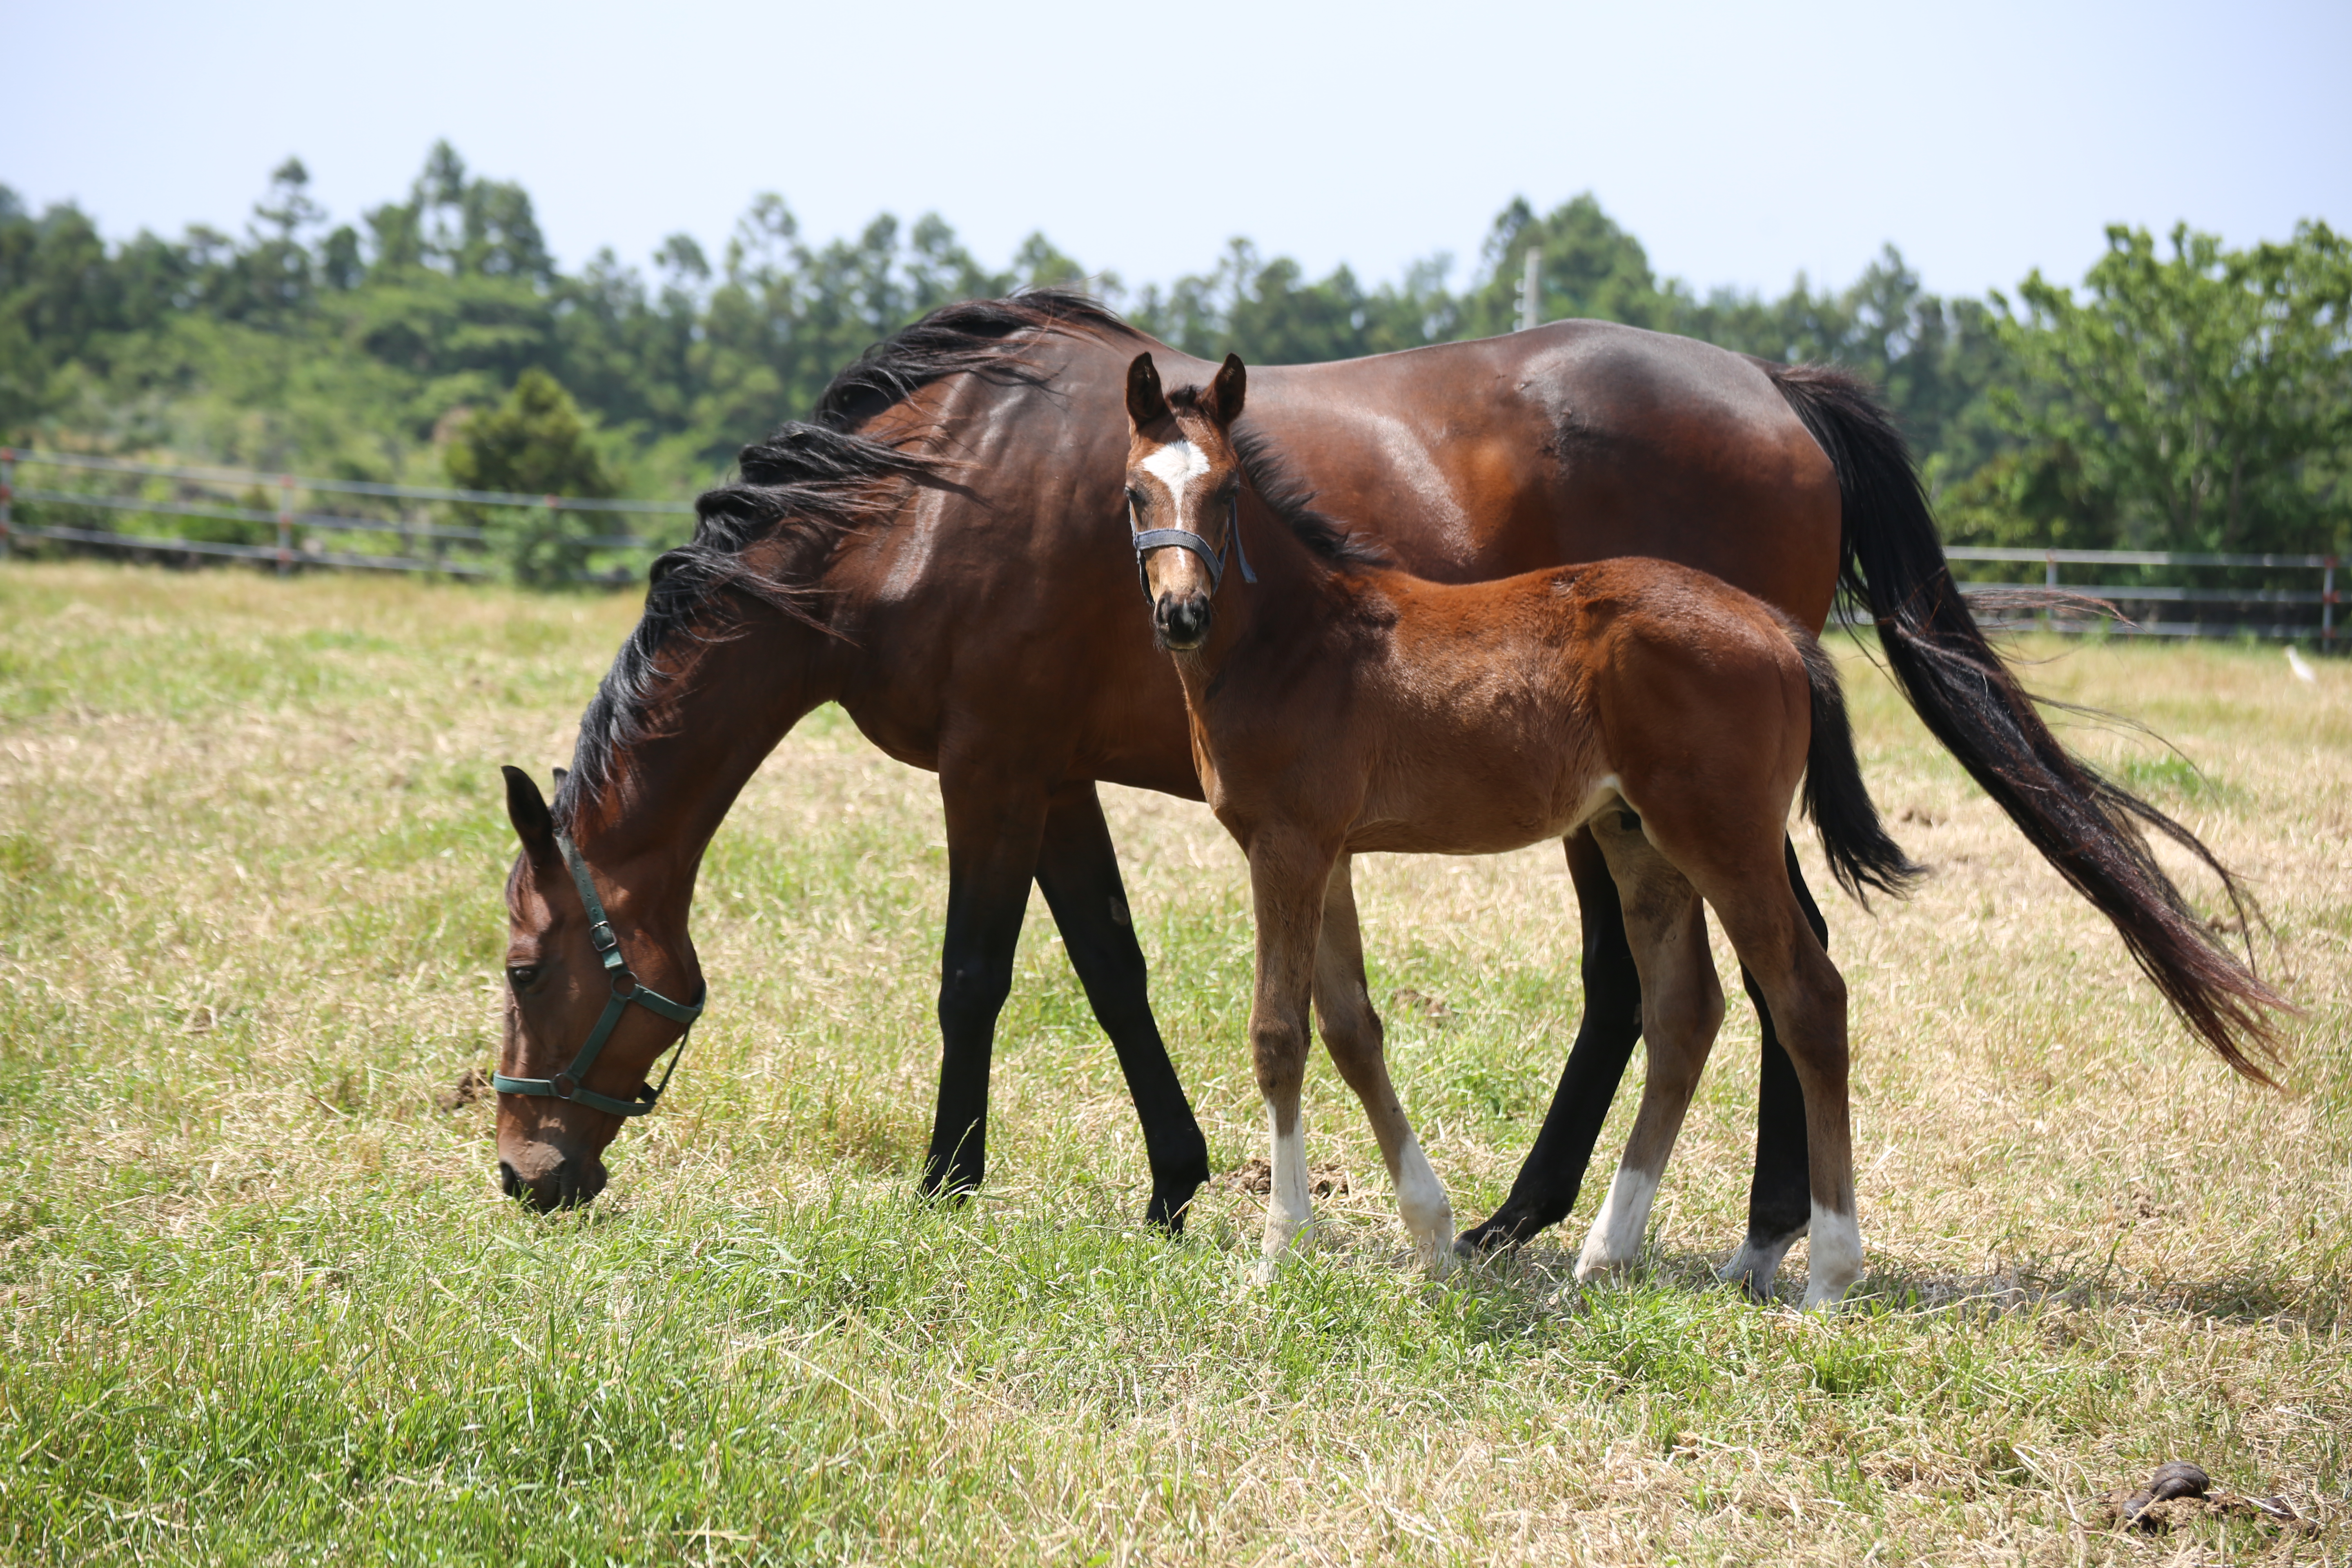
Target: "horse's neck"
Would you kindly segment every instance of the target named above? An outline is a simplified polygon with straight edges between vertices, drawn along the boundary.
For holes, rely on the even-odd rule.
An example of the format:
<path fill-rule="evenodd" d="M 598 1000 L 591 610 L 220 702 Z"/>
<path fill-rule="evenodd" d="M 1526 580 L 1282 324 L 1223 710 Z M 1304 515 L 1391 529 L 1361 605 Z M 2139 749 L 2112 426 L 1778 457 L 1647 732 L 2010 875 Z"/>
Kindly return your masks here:
<path fill-rule="evenodd" d="M 572 803 L 571 831 L 591 862 L 623 878 L 646 919 L 674 918 L 681 926 L 701 857 L 743 786 L 798 720 L 835 694 L 837 640 L 778 613 L 761 611 L 734 633 L 683 645 L 689 650 L 669 671 L 638 721 L 643 737 L 615 750 L 592 796 Z"/>

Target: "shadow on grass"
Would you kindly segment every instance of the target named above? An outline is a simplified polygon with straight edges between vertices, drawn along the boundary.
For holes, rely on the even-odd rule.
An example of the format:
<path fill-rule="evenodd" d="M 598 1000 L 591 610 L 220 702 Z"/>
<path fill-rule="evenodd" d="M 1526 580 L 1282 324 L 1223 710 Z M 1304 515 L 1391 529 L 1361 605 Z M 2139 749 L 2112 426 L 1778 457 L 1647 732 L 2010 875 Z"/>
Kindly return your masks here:
<path fill-rule="evenodd" d="M 2305 1279 L 2249 1269 L 2204 1279 L 2168 1279 L 2154 1285 L 2121 1286 L 2110 1282 L 2111 1269 L 2005 1268 L 1973 1275 L 1939 1270 L 1927 1261 L 1881 1257 L 1846 1297 L 1847 1310 L 1900 1316 L 1948 1315 L 1995 1319 L 2055 1307 L 2072 1310 L 2127 1310 L 2328 1333 L 2342 1322 L 2352 1299 L 2352 1279 L 2336 1271 Z M 1584 1312 L 1590 1292 L 1633 1288 L 1694 1296 L 1732 1292 L 1717 1274 L 1730 1255 L 1650 1249 L 1635 1272 L 1585 1286 L 1575 1280 L 1576 1251 L 1538 1243 L 1477 1261 L 1456 1271 L 1450 1282 L 1502 1316 L 1553 1317 Z M 1803 1272 L 1785 1267 L 1775 1284 L 1773 1308 L 1794 1309 L 1802 1301 Z"/>

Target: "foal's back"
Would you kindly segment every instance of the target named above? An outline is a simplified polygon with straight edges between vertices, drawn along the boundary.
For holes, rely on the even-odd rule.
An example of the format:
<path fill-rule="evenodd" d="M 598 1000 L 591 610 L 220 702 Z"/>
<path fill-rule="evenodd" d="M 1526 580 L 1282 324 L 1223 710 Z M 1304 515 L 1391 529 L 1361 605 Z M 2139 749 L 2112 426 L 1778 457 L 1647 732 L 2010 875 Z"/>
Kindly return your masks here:
<path fill-rule="evenodd" d="M 1353 579 L 1349 613 L 1334 622 L 1336 660 L 1347 688 L 1338 704 L 1362 791 L 1347 838 L 1349 849 L 1490 854 L 1562 836 L 1620 796 L 1635 809 L 1694 798 L 1744 816 L 1784 817 L 1803 770 L 1810 721 L 1809 686 L 1796 632 L 1771 607 L 1712 576 L 1662 560 L 1621 558 L 1480 584 L 1443 585 L 1394 572 L 1368 572 Z"/>

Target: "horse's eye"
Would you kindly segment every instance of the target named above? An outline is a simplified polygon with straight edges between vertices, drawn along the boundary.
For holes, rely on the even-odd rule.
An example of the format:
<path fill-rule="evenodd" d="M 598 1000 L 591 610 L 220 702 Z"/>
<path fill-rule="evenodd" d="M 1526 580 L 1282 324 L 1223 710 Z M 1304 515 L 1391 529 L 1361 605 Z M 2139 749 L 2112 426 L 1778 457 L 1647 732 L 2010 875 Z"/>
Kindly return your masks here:
<path fill-rule="evenodd" d="M 506 970 L 506 976 L 511 987 L 518 991 L 525 990 L 536 980 L 540 971 L 536 965 L 509 965 Z"/>

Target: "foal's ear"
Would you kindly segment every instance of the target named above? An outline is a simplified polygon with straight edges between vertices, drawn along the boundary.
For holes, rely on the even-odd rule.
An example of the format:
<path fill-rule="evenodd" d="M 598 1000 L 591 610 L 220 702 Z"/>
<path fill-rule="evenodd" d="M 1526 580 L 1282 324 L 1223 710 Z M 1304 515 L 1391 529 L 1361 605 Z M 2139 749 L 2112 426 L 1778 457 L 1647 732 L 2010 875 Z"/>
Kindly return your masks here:
<path fill-rule="evenodd" d="M 1211 384 L 1209 400 L 1220 426 L 1230 426 L 1241 414 L 1244 403 L 1246 373 L 1243 363 L 1236 353 L 1229 353 Z"/>
<path fill-rule="evenodd" d="M 557 855 L 551 813 L 534 780 L 523 770 L 508 764 L 501 769 L 506 783 L 508 813 L 527 856 L 535 863 L 548 863 Z"/>
<path fill-rule="evenodd" d="M 1151 355 L 1148 351 L 1138 355 L 1130 363 L 1127 384 L 1127 405 L 1132 424 L 1139 430 L 1169 416 L 1170 408 Z"/>

